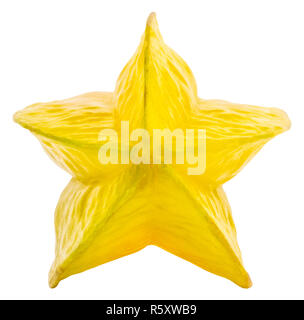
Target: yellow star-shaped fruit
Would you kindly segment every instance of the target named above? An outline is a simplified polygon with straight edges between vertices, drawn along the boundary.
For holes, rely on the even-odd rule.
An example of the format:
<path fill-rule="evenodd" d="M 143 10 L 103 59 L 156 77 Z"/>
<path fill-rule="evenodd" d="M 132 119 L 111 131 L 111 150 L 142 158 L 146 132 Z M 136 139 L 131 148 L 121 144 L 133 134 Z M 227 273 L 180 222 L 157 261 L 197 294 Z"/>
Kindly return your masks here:
<path fill-rule="evenodd" d="M 92 92 L 65 100 L 34 104 L 15 114 L 14 120 L 32 132 L 37 137 L 48 154 L 58 165 L 68 171 L 73 177 L 61 196 L 55 212 L 56 244 L 56 257 L 49 274 L 49 286 L 55 288 L 61 279 L 135 252 L 149 245 L 155 245 L 206 270 L 231 280 L 241 287 L 247 288 L 251 286 L 251 280 L 243 265 L 230 208 L 221 185 L 237 174 L 254 155 L 272 138 L 290 128 L 290 122 L 286 114 L 278 109 L 235 104 L 219 100 L 205 100 L 198 98 L 195 80 L 190 69 L 182 59 L 163 42 L 154 13 L 148 17 L 145 31 L 138 48 L 119 76 L 114 93 L 102 92 Z M 120 130 L 121 121 L 129 121 L 130 130 L 143 128 L 152 133 L 152 129 L 204 129 L 206 133 L 206 168 L 202 175 L 188 175 L 186 164 L 135 164 L 130 162 L 122 164 L 101 164 L 98 157 L 100 148 L 105 142 L 99 139 L 99 132 L 104 129 Z"/>

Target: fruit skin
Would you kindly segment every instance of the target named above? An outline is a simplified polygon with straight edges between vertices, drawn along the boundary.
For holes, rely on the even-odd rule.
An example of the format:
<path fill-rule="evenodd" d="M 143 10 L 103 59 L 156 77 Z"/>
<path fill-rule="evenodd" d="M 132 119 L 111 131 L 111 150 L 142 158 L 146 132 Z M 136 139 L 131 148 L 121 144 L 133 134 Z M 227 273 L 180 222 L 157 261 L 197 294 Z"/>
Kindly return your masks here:
<path fill-rule="evenodd" d="M 69 99 L 47 103 L 37 103 L 14 114 L 14 120 L 34 134 L 50 157 L 61 167 L 72 175 L 72 179 L 60 197 L 55 214 L 56 246 L 55 260 L 49 274 L 49 285 L 53 288 L 64 278 L 137 251 L 149 245 L 155 245 L 218 275 L 222 276 L 245 288 L 251 287 L 250 277 L 244 268 L 229 204 L 221 185 L 238 173 L 259 150 L 273 137 L 289 129 L 290 122 L 286 114 L 278 109 L 235 104 L 219 100 L 205 100 L 198 98 L 194 76 L 185 62 L 162 41 L 154 12 L 148 18 L 145 32 L 136 52 L 119 75 L 114 93 L 102 92 L 92 92 Z M 206 170 L 203 175 L 191 176 L 187 174 L 187 165 L 101 165 L 98 159 L 98 151 L 102 143 L 98 139 L 99 131 L 105 128 L 118 129 L 121 121 L 130 121 L 130 130 L 143 127 L 150 132 L 155 128 L 205 129 L 207 150 L 206 159 Z"/>

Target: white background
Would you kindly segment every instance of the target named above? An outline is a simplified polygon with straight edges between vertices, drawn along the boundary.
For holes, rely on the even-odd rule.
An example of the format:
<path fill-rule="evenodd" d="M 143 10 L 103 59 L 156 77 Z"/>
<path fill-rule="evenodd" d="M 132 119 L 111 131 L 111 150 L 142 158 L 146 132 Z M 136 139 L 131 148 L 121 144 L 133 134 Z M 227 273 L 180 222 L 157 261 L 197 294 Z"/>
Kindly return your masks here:
<path fill-rule="evenodd" d="M 0 97 L 1 163 L 0 270 L 0 298 L 82 299 L 257 299 L 304 298 L 304 267 L 303 152 L 304 114 L 303 96 L 304 86 L 304 2 L 291 0 L 219 1 L 214 0 L 194 1 L 123 1 L 63 1 L 28 1 L 3 0 L 0 5 Z M 156 11 L 160 28 L 166 43 L 185 59 L 193 71 L 197 81 L 199 95 L 203 98 L 216 98 L 243 103 L 282 108 L 288 113 L 292 122 L 291 130 L 277 137 L 265 146 L 240 174 L 224 186 L 232 208 L 245 265 L 253 281 L 253 288 L 246 290 L 238 287 L 226 279 L 218 277 L 155 247 L 148 247 L 142 251 L 66 279 L 55 289 L 49 289 L 47 282 L 48 271 L 54 256 L 54 238 L 53 214 L 59 195 L 69 180 L 69 175 L 50 161 L 38 142 L 30 133 L 13 122 L 12 116 L 15 111 L 35 102 L 61 99 L 92 91 L 113 91 L 118 74 L 135 50 L 145 26 L 145 21 L 150 11 Z"/>

